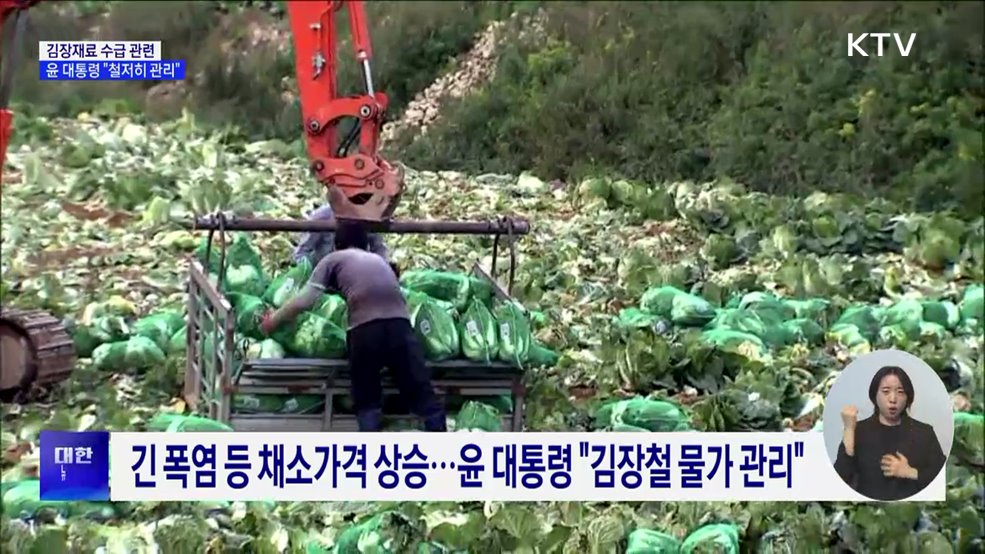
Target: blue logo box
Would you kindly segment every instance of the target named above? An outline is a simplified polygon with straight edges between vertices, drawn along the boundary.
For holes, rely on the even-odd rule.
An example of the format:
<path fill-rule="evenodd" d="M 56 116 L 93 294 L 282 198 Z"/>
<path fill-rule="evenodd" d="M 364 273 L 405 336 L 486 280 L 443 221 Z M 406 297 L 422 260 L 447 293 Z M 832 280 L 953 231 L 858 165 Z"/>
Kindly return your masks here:
<path fill-rule="evenodd" d="M 60 431 L 40 431 L 40 500 L 89 501 L 106 501 L 110 499 L 109 488 L 109 445 L 110 433 L 105 431 L 88 431 L 82 432 Z"/>

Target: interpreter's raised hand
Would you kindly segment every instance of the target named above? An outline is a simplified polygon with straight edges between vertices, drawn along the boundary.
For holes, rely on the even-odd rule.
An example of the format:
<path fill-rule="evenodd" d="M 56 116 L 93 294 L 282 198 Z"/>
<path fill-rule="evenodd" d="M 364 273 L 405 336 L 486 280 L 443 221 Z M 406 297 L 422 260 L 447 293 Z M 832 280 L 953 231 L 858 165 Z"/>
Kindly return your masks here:
<path fill-rule="evenodd" d="M 846 405 L 841 411 L 841 415 L 844 427 L 854 429 L 857 423 L 858 410 L 856 406 L 852 405 Z"/>
<path fill-rule="evenodd" d="M 908 479 L 916 479 L 916 472 L 908 463 L 907 457 L 898 452 L 895 454 L 889 454 L 882 457 L 880 464 L 883 474 L 887 477 L 892 477 Z"/>

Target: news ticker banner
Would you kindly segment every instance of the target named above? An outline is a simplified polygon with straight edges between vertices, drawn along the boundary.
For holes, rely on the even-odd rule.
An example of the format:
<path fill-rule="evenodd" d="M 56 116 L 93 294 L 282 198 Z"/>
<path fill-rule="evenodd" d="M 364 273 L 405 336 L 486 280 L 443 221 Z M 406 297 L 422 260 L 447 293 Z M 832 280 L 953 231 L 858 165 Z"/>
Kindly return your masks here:
<path fill-rule="evenodd" d="M 161 41 L 39 41 L 39 61 L 72 61 L 84 62 L 107 61 L 160 61 L 162 56 Z"/>
<path fill-rule="evenodd" d="M 182 60 L 163 60 L 160 41 L 39 41 L 39 79 L 49 81 L 74 80 L 78 81 L 101 80 L 185 80 L 186 62 Z"/>
<path fill-rule="evenodd" d="M 41 432 L 41 495 L 44 500 L 181 501 L 188 499 L 226 501 L 826 501 L 869 501 L 850 488 L 837 474 L 826 452 L 822 433 L 479 433 L 255 433 Z M 929 486 L 906 501 L 944 501 L 945 479 L 943 470 Z"/>

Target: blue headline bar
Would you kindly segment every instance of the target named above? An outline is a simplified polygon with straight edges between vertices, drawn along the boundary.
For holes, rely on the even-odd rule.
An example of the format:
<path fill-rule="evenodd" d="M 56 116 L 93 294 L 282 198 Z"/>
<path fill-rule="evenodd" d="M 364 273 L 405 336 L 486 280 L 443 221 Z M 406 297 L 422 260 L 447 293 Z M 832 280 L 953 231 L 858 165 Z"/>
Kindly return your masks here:
<path fill-rule="evenodd" d="M 44 81 L 52 81 L 75 80 L 79 81 L 100 80 L 184 80 L 186 72 L 186 60 L 168 60 L 96 61 L 60 61 L 39 61 L 39 78 Z"/>

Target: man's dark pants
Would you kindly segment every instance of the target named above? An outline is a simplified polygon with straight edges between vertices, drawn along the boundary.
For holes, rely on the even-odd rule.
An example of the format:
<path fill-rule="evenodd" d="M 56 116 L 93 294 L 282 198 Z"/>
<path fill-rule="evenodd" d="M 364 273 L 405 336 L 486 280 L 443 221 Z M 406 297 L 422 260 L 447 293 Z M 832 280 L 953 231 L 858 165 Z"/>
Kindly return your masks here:
<path fill-rule="evenodd" d="M 382 371 L 384 367 L 388 369 L 401 394 L 410 406 L 413 412 L 423 419 L 425 431 L 446 431 L 445 413 L 432 388 L 430 370 L 426 363 L 423 350 L 408 319 L 397 318 L 372 321 L 349 330 L 347 334 L 347 344 L 352 383 L 352 393 L 360 431 L 380 431 L 382 427 Z"/>

